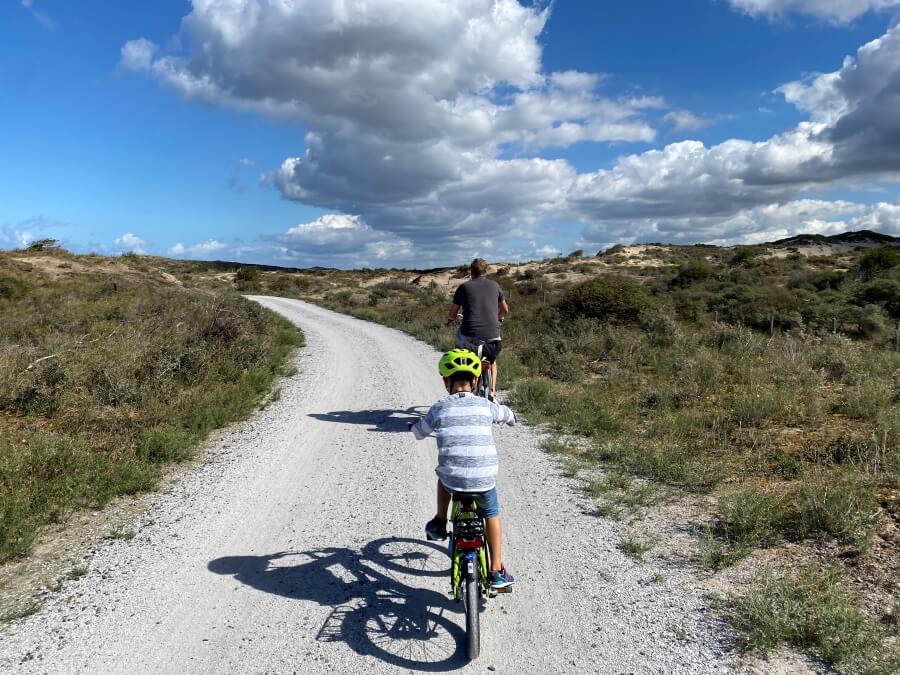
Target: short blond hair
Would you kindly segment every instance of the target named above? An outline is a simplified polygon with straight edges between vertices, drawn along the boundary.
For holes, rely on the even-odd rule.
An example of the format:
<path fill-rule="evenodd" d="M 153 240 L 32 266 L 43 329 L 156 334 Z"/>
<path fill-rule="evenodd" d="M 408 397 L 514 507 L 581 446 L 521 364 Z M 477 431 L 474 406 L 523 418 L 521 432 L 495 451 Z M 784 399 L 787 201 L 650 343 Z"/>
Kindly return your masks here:
<path fill-rule="evenodd" d="M 475 258 L 472 262 L 470 266 L 470 273 L 473 278 L 483 276 L 487 273 L 488 269 L 488 264 L 484 259 L 480 258 Z"/>

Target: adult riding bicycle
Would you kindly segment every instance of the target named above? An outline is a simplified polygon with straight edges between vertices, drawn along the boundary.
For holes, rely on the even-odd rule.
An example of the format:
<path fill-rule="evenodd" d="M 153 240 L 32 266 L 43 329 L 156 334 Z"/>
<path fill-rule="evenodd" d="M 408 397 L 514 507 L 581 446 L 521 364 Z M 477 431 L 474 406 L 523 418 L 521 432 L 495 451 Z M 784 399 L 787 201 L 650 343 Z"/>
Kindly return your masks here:
<path fill-rule="evenodd" d="M 482 364 L 481 374 L 478 378 L 474 393 L 489 400 L 494 401 L 493 365 L 499 352 L 499 339 L 494 341 L 486 341 L 467 337 L 457 330 L 455 336 L 455 342 L 457 346 L 467 349 L 477 355 Z M 462 321 L 462 313 L 454 320 L 448 320 L 447 325 L 453 325 L 458 321 Z M 504 319 L 500 319 L 501 324 Z"/>

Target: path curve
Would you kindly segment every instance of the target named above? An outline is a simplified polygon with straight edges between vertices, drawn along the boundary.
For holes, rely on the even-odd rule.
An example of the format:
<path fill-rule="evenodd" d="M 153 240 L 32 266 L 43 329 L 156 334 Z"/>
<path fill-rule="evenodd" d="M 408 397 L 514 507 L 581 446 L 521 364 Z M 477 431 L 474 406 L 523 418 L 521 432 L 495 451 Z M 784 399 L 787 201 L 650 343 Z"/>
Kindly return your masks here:
<path fill-rule="evenodd" d="M 209 461 L 179 478 L 169 492 L 157 497 L 131 541 L 109 541 L 91 557 L 87 577 L 67 583 L 37 614 L 6 627 L 0 634 L 0 671 L 33 673 L 367 673 L 427 671 L 522 673 L 599 673 L 724 672 L 730 665 L 714 634 L 720 629 L 695 595 L 676 582 L 656 584 L 653 569 L 630 560 L 617 550 L 618 525 L 593 517 L 539 445 L 538 433 L 522 426 L 496 432 L 501 460 L 499 488 L 506 529 L 506 559 L 517 580 L 516 592 L 488 602 L 482 617 L 482 657 L 469 665 L 459 658 L 463 620 L 459 606 L 447 599 L 446 554 L 421 540 L 422 525 L 433 514 L 435 449 L 433 439 L 416 444 L 405 423 L 444 393 L 435 372 L 436 351 L 402 333 L 290 299 L 253 298 L 297 323 L 306 332 L 307 346 L 298 357 L 299 374 L 284 381 L 280 400 L 212 440 Z"/>

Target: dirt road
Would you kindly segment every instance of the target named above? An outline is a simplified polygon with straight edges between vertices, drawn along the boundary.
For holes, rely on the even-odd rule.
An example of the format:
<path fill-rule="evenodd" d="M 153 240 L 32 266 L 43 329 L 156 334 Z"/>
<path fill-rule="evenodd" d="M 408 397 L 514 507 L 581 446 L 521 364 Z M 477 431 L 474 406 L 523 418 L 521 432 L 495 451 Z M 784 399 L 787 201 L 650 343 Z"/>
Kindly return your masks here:
<path fill-rule="evenodd" d="M 496 431 L 501 461 L 499 489 L 506 529 L 507 561 L 517 580 L 515 593 L 490 600 L 482 615 L 482 657 L 469 665 L 461 659 L 462 609 L 447 598 L 446 553 L 422 539 L 422 526 L 433 514 L 435 441 L 415 442 L 406 423 L 442 395 L 434 350 L 400 333 L 288 299 L 257 298 L 303 327 L 309 344 L 298 358 L 299 374 L 283 382 L 281 398 L 251 419 L 218 436 L 211 444 L 209 461 L 179 479 L 169 493 L 160 495 L 137 526 L 134 540 L 108 542 L 90 558 L 88 574 L 52 595 L 40 613 L 0 629 L 0 672 L 228 673 L 367 673 L 427 671 L 542 673 L 724 672 L 730 664 L 715 636 L 720 629 L 695 595 L 684 589 L 674 575 L 661 583 L 655 568 L 631 560 L 618 551 L 618 525 L 589 515 L 586 505 L 539 447 L 539 434 L 523 426 Z"/>

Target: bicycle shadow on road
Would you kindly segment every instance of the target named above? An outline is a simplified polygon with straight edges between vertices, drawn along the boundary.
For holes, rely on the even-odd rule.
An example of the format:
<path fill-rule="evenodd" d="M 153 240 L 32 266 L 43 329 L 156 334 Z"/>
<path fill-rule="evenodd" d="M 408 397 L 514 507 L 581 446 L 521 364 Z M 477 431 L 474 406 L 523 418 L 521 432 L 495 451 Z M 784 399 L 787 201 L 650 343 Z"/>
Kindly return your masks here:
<path fill-rule="evenodd" d="M 442 577 L 448 580 L 449 559 L 445 549 L 424 541 L 388 536 L 371 542 L 360 551 L 347 548 L 326 548 L 309 551 L 222 557 L 208 563 L 208 569 L 216 574 L 227 575 L 260 591 L 332 607 L 332 611 L 317 635 L 317 640 L 324 642 L 343 642 L 357 653 L 376 657 L 396 667 L 429 672 L 447 672 L 466 665 L 464 651 L 465 633 L 455 619 L 462 608 L 442 593 L 412 585 L 417 577 Z"/>
<path fill-rule="evenodd" d="M 427 406 L 414 406 L 404 410 L 388 409 L 382 409 L 351 411 L 347 410 L 322 413 L 310 413 L 308 416 L 321 421 L 349 424 L 370 425 L 368 431 L 379 432 L 409 432 L 408 423 L 416 421 L 427 412 Z"/>

